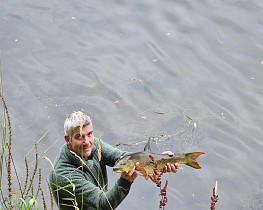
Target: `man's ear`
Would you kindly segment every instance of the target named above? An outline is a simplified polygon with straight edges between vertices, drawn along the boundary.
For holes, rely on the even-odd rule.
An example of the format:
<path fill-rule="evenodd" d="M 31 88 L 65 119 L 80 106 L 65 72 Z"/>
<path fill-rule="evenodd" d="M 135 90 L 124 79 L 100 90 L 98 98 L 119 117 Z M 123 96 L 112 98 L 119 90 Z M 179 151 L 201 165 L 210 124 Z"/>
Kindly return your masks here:
<path fill-rule="evenodd" d="M 69 136 L 65 135 L 64 138 L 68 146 L 69 142 L 70 144 L 70 140 Z"/>

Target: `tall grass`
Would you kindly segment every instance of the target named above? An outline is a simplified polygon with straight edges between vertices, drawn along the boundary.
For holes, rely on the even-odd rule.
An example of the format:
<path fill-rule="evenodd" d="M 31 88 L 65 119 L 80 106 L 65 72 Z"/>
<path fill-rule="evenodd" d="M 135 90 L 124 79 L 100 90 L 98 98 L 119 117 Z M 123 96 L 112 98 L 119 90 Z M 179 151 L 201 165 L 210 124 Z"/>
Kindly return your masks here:
<path fill-rule="evenodd" d="M 36 147 L 36 159 L 34 167 L 32 172 L 30 173 L 27 160 L 25 157 L 25 180 L 23 180 L 24 184 L 22 182 L 19 178 L 13 158 L 12 151 L 12 129 L 10 117 L 7 104 L 5 100 L 3 88 L 2 72 L 1 57 L 0 58 L 0 97 L 1 103 L 0 107 L 1 111 L 0 126 L 1 135 L 0 146 L 0 209 L 4 210 L 7 209 L 11 210 L 14 209 L 24 210 L 37 209 L 42 209 L 46 210 L 47 208 L 46 200 L 42 189 L 41 176 L 41 170 L 38 165 L 38 153 Z M 38 196 L 42 202 L 42 206 L 38 202 Z M 37 187 L 35 187 L 35 183 L 37 183 Z"/>

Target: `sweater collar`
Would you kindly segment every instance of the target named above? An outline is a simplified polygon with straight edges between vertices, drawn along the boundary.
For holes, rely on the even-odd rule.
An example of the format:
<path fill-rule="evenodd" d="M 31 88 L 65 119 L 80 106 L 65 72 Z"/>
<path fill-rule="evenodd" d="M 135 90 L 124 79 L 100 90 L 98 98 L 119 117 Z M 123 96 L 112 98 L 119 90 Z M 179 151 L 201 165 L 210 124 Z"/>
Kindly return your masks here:
<path fill-rule="evenodd" d="M 92 168 L 93 168 L 93 158 L 94 148 L 95 150 L 94 146 L 93 146 L 91 155 L 88 158 L 88 160 L 83 160 L 83 164 L 82 161 L 81 159 L 80 161 L 80 157 L 77 157 L 74 152 L 69 149 L 66 144 L 63 147 L 63 149 L 66 155 L 70 162 L 76 166 L 77 167 L 79 167 L 83 165 L 84 162 L 84 169 L 86 168 L 87 170 L 87 167 Z"/>

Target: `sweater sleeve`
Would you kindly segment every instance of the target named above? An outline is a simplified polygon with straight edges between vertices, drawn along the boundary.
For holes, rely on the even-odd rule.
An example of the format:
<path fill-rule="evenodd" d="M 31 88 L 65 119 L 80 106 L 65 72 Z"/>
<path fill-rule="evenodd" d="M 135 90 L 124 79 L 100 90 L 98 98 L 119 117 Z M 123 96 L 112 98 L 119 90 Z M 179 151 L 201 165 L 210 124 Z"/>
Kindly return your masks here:
<path fill-rule="evenodd" d="M 108 210 L 116 209 L 118 205 L 122 202 L 129 192 L 130 187 L 132 183 L 120 177 L 110 190 L 106 191 L 97 186 L 88 179 L 86 179 L 80 170 L 76 170 L 71 173 L 70 179 L 65 179 L 65 176 L 57 178 L 59 186 L 72 186 L 67 189 L 61 189 L 58 193 L 60 198 L 60 206 L 62 207 L 68 205 L 68 201 L 73 202 L 74 199 L 78 204 L 78 208 L 83 209 L 88 209 L 91 207 L 95 209 L 99 209 Z"/>

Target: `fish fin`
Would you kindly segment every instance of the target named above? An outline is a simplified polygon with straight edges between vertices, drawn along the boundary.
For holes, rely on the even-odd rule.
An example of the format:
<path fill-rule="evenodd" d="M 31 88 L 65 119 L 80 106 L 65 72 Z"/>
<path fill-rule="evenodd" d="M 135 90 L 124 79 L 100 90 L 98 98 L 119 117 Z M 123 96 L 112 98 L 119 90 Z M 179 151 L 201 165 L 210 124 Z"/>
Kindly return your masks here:
<path fill-rule="evenodd" d="M 150 143 L 150 137 L 146 144 L 144 148 L 144 151 L 151 152 Z"/>
<path fill-rule="evenodd" d="M 145 169 L 143 168 L 139 169 L 141 170 L 141 173 L 143 177 L 144 177 L 147 181 L 149 177 Z"/>
<path fill-rule="evenodd" d="M 147 180 L 149 180 L 147 179 L 151 176 L 147 175 L 147 173 L 140 171 L 136 171 L 136 172 L 138 175 L 143 177 Z"/>
<path fill-rule="evenodd" d="M 137 172 L 147 180 L 148 180 L 149 177 L 147 172 L 146 171 L 141 165 L 138 161 L 135 165 L 136 167 Z"/>
<path fill-rule="evenodd" d="M 194 153 L 189 153 L 185 154 L 187 161 L 186 165 L 187 165 L 196 169 L 200 169 L 201 167 L 196 160 L 200 155 L 204 154 L 204 152 L 192 152 Z"/>

